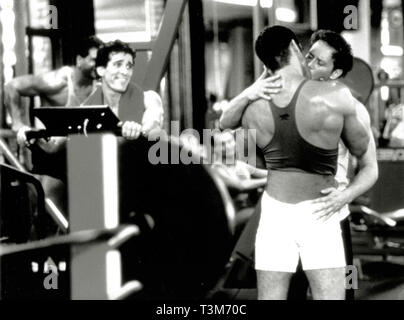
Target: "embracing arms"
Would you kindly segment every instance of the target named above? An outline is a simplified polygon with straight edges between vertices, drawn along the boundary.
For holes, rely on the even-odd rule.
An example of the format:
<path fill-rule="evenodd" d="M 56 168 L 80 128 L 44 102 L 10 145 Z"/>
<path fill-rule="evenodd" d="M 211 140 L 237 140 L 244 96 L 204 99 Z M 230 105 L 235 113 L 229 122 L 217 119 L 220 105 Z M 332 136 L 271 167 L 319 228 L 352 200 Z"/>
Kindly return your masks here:
<path fill-rule="evenodd" d="M 246 108 L 253 102 L 259 99 L 271 100 L 271 94 L 279 93 L 281 88 L 282 88 L 280 76 L 273 76 L 267 77 L 267 71 L 265 70 L 261 75 L 252 85 L 247 88 L 237 96 L 231 100 L 228 104 L 224 109 L 220 119 L 220 128 L 225 129 L 229 128 L 232 129 L 238 127 L 241 123 L 241 119 Z"/>

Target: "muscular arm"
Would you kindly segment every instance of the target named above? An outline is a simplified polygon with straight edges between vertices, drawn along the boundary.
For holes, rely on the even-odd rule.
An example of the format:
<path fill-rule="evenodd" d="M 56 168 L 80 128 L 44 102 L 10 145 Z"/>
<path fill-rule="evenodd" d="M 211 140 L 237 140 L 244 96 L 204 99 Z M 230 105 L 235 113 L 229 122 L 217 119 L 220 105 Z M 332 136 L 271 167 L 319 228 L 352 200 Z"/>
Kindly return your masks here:
<path fill-rule="evenodd" d="M 351 154 L 359 158 L 363 156 L 367 150 L 370 138 L 370 125 L 366 123 L 361 110 L 366 109 L 360 102 L 353 97 L 348 88 L 346 88 L 340 91 L 344 95 L 339 95 L 339 99 L 344 106 L 343 108 L 344 122 L 343 131 L 342 129 L 341 137 L 344 143 L 347 147 Z"/>
<path fill-rule="evenodd" d="M 137 139 L 141 134 L 145 135 L 148 139 L 155 140 L 160 134 L 163 122 L 163 115 L 164 113 L 161 98 L 156 92 L 150 90 L 144 92 L 144 101 L 145 109 L 141 123 L 141 124 L 134 121 L 124 121 L 122 125 L 122 136 L 130 140 Z"/>
<path fill-rule="evenodd" d="M 38 95 L 45 96 L 54 93 L 63 88 L 66 84 L 66 79 L 65 74 L 66 70 L 63 68 L 58 70 L 49 72 L 41 75 L 26 75 L 14 78 L 5 85 L 5 104 L 9 111 L 13 121 L 12 127 L 15 132 L 25 125 L 24 121 L 24 116 L 27 110 L 23 110 L 20 100 L 22 96 L 30 97 Z"/>
<path fill-rule="evenodd" d="M 223 111 L 220 120 L 220 127 L 223 129 L 231 128 L 232 129 L 238 127 L 240 124 L 242 116 L 244 112 L 250 103 L 255 101 L 260 98 L 264 99 L 269 100 L 271 99 L 270 94 L 274 94 L 279 93 L 281 86 L 280 81 L 279 83 L 280 77 L 278 76 L 274 76 L 266 78 L 268 72 L 264 71 L 264 73 L 250 86 L 243 91 L 237 96 L 231 100 Z"/>
<path fill-rule="evenodd" d="M 359 101 L 355 106 L 358 116 L 364 125 L 370 137 L 366 152 L 357 158 L 358 160 L 359 171 L 345 190 L 337 190 L 333 188 L 327 189 L 322 191 L 326 196 L 317 199 L 313 202 L 320 204 L 319 208 L 314 213 L 320 218 L 326 220 L 339 210 L 345 205 L 349 203 L 371 188 L 378 178 L 378 169 L 375 143 L 372 132 L 369 115 L 366 109 Z"/>
<path fill-rule="evenodd" d="M 142 120 L 142 131 L 147 135 L 153 130 L 157 130 L 161 129 L 163 125 L 164 113 L 162 102 L 160 96 L 154 91 L 149 90 L 144 93 L 144 97 L 145 111 Z"/>
<path fill-rule="evenodd" d="M 361 156 L 357 157 L 359 169 L 359 172 L 355 176 L 345 191 L 348 197 L 348 203 L 353 201 L 356 198 L 371 188 L 377 180 L 378 176 L 378 168 L 375 143 L 371 127 L 369 115 L 366 109 L 359 101 L 356 105 L 357 112 L 359 117 L 363 122 L 367 129 L 370 137 L 367 149 L 365 153 Z"/>
<path fill-rule="evenodd" d="M 260 148 L 266 147 L 272 136 L 271 128 L 273 128 L 273 120 L 268 108 L 265 100 L 261 99 L 254 102 L 247 108 L 242 117 L 242 128 L 248 129 L 248 133 L 249 141 L 253 142 Z"/>

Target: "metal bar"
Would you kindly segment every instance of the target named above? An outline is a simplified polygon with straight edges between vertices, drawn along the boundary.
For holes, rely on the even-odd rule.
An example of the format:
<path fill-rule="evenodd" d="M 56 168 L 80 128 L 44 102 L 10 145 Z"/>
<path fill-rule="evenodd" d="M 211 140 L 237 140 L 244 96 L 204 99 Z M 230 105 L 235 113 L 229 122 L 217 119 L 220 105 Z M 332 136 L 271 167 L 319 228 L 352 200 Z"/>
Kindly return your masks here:
<path fill-rule="evenodd" d="M 15 138 L 16 136 L 15 132 L 13 130 L 9 129 L 0 129 L 0 137 L 5 138 Z"/>
<path fill-rule="evenodd" d="M 310 0 L 310 29 L 314 31 L 318 29 L 318 15 L 317 0 Z"/>
<path fill-rule="evenodd" d="M 68 154 L 69 212 L 72 232 L 90 229 L 116 228 L 119 224 L 118 203 L 117 141 L 117 137 L 110 135 L 94 135 L 87 137 L 71 135 L 67 147 Z M 72 247 L 71 252 L 72 257 L 71 268 L 71 299 L 108 299 L 112 291 L 116 292 L 121 285 L 120 272 L 120 257 L 118 251 L 111 251 L 109 245 L 105 243 L 100 243 L 83 252 L 80 248 Z M 87 179 L 82 179 L 78 172 L 85 172 Z"/>
<path fill-rule="evenodd" d="M 47 212 L 54 220 L 57 224 L 62 230 L 63 232 L 67 232 L 69 225 L 68 221 L 56 206 L 51 199 L 45 197 L 45 208 Z M 0 137 L 0 151 L 10 163 L 13 166 L 22 172 L 29 174 L 25 168 L 17 159 L 13 154 L 9 148 L 6 142 Z"/>
<path fill-rule="evenodd" d="M 190 24 L 188 6 L 187 4 L 183 14 L 183 19 L 179 29 L 179 42 L 180 78 L 180 88 L 183 88 L 180 92 L 182 96 L 182 108 L 185 128 L 193 128 L 193 114 L 192 83 L 192 70 L 191 63 Z"/>
<path fill-rule="evenodd" d="M 263 28 L 264 24 L 263 9 L 260 4 L 260 1 L 257 1 L 257 4 L 252 8 L 253 12 L 253 46 L 254 48 L 254 43 L 259 34 Z M 254 56 L 254 79 L 257 79 L 260 75 L 261 74 L 263 69 L 263 65 L 259 58 L 255 55 Z"/>
<path fill-rule="evenodd" d="M 277 24 L 276 14 L 276 10 L 278 6 L 278 0 L 273 0 L 272 3 L 272 7 L 268 8 L 268 27 L 273 26 Z"/>
<path fill-rule="evenodd" d="M 87 245 L 92 242 L 107 241 L 108 246 L 115 249 L 115 245 L 110 245 L 111 241 L 124 235 L 129 234 L 123 238 L 126 241 L 132 237 L 141 234 L 137 225 L 124 225 L 113 229 L 99 229 L 78 231 L 67 235 L 52 237 L 46 239 L 34 241 L 24 244 L 16 244 L 0 245 L 0 257 L 6 255 L 42 249 L 60 245 Z M 122 244 L 125 241 L 121 241 L 118 243 Z"/>
<path fill-rule="evenodd" d="M 17 58 L 17 62 L 15 66 L 15 76 L 19 76 L 22 75 L 27 74 L 28 70 L 28 65 L 25 53 L 26 53 L 25 35 L 26 29 L 26 25 L 28 17 L 27 16 L 27 7 L 25 1 L 14 1 L 15 15 L 19 18 L 15 20 L 15 30 L 16 36 L 15 51 Z"/>
<path fill-rule="evenodd" d="M 27 171 L 21 164 L 17 159 L 9 148 L 7 144 L 4 140 L 4 139 L 0 137 L 0 150 L 11 164 L 11 165 L 15 167 L 19 170 L 23 172 L 27 172 Z"/>
<path fill-rule="evenodd" d="M 26 27 L 26 32 L 27 36 L 39 36 L 43 37 L 56 38 L 60 36 L 60 30 L 56 29 L 50 29 L 38 28 Z"/>
<path fill-rule="evenodd" d="M 158 90 L 160 82 L 166 70 L 172 48 L 176 37 L 182 14 L 188 1 L 186 0 L 172 0 L 167 2 L 159 34 L 154 45 L 152 57 L 148 65 L 146 75 L 142 85 L 145 90 Z"/>

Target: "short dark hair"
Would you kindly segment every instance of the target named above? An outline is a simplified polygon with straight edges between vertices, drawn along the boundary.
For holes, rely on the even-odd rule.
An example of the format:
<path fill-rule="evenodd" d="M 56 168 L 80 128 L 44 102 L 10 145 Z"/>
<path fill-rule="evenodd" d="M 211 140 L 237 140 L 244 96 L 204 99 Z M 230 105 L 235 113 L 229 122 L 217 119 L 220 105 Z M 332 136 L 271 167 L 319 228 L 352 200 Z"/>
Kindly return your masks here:
<path fill-rule="evenodd" d="M 111 52 L 112 53 L 117 53 L 121 52 L 129 54 L 133 57 L 133 61 L 134 60 L 136 56 L 136 52 L 131 48 L 130 48 L 128 44 L 123 42 L 119 40 L 115 40 L 107 43 L 100 47 L 101 48 L 98 50 L 96 59 L 95 63 L 95 67 L 106 67 L 110 59 Z"/>
<path fill-rule="evenodd" d="M 298 41 L 293 31 L 283 26 L 277 25 L 276 26 L 268 27 L 263 30 L 257 38 L 255 44 L 255 51 L 258 57 L 264 64 L 267 68 L 274 72 L 289 63 L 290 54 L 289 51 L 289 45 L 293 39 L 298 45 Z"/>
<path fill-rule="evenodd" d="M 343 77 L 352 69 L 353 65 L 353 56 L 351 47 L 348 43 L 340 34 L 333 31 L 327 30 L 318 30 L 312 34 L 311 39 L 311 45 L 320 40 L 324 41 L 331 47 L 336 51 L 332 55 L 334 63 L 334 70 L 341 69 L 342 71 L 341 77 Z"/>
<path fill-rule="evenodd" d="M 103 43 L 98 37 L 94 36 L 91 36 L 87 38 L 80 39 L 76 48 L 75 56 L 87 57 L 91 48 L 96 48 L 96 49 L 100 48 L 103 44 Z"/>

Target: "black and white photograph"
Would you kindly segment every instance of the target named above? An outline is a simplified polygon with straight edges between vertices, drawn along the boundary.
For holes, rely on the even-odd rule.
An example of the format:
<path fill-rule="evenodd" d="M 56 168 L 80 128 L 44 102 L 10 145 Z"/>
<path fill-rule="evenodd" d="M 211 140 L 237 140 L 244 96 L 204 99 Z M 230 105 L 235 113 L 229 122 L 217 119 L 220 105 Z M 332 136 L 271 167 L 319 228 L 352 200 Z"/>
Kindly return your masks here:
<path fill-rule="evenodd" d="M 123 301 L 128 306 L 138 306 L 154 319 L 253 318 L 269 300 L 305 303 L 315 300 L 329 301 L 404 300 L 404 0 L 0 0 L 0 304 L 14 301 Z"/>

